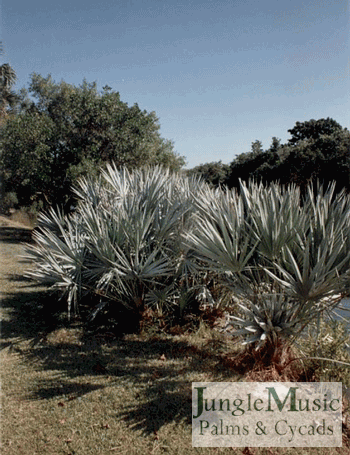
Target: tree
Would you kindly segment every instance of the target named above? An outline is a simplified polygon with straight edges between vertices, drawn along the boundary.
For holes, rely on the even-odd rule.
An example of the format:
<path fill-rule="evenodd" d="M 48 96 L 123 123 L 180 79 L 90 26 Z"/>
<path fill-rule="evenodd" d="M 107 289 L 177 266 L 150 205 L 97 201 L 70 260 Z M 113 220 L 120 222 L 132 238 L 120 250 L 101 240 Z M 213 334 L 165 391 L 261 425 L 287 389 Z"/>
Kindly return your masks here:
<path fill-rule="evenodd" d="M 20 206 L 31 206 L 35 200 L 45 202 L 52 199 L 54 194 L 63 186 L 62 175 L 58 157 L 51 153 L 50 146 L 55 128 L 54 122 L 47 116 L 36 114 L 32 115 L 24 112 L 7 121 L 1 133 L 2 150 L 1 159 L 2 178 L 4 185 L 4 192 L 15 192 Z"/>
<path fill-rule="evenodd" d="M 34 101 L 30 101 L 25 91 L 21 91 L 21 100 L 18 114 L 7 122 L 1 131 L 0 141 L 3 150 L 1 161 L 6 191 L 16 191 L 20 205 L 28 205 L 35 198 L 55 204 L 69 204 L 72 196 L 71 186 L 79 176 L 97 171 L 101 165 L 114 162 L 119 168 L 125 166 L 131 169 L 144 165 L 161 164 L 174 170 L 179 170 L 184 164 L 184 159 L 174 152 L 172 142 L 161 138 L 159 121 L 154 112 L 142 111 L 136 103 L 130 107 L 120 100 L 120 95 L 107 86 L 99 93 L 96 84 L 85 81 L 78 87 L 63 81 L 56 83 L 50 75 L 45 78 L 33 72 L 28 90 Z"/>
<path fill-rule="evenodd" d="M 204 180 L 212 186 L 217 187 L 217 186 L 225 184 L 230 168 L 228 164 L 224 164 L 220 161 L 216 162 L 201 164 L 188 171 L 189 175 L 195 174 L 199 174 Z"/>
<path fill-rule="evenodd" d="M 288 130 L 292 137 L 287 143 L 281 147 L 279 152 L 281 160 L 279 168 L 280 181 L 283 183 L 295 183 L 303 189 L 310 183 L 318 180 L 326 185 L 333 181 L 336 181 L 336 192 L 344 188 L 350 189 L 350 132 L 333 119 L 329 118 L 316 120 L 312 119 L 301 123 L 297 121 L 293 129 Z"/>
<path fill-rule="evenodd" d="M 252 142 L 251 147 L 251 151 L 254 156 L 255 154 L 255 156 L 260 154 L 264 152 L 263 151 L 262 142 L 258 140 Z"/>
<path fill-rule="evenodd" d="M 266 183 L 277 181 L 284 184 L 295 183 L 304 190 L 310 182 L 319 181 L 326 184 L 336 180 L 336 192 L 344 188 L 350 191 L 350 132 L 330 117 L 326 119 L 312 120 L 303 123 L 297 122 L 293 129 L 288 130 L 292 137 L 287 144 L 282 144 L 278 138 L 273 137 L 269 150 L 263 151 L 260 140 L 253 142 L 251 152 L 238 155 L 230 164 L 230 171 L 226 182 L 229 187 L 239 187 L 239 180 L 248 181 L 249 178 Z"/>
<path fill-rule="evenodd" d="M 295 127 L 287 131 L 292 135 L 292 138 L 288 140 L 288 144 L 292 145 L 296 144 L 301 141 L 311 139 L 315 140 L 324 135 L 328 136 L 332 134 L 340 131 L 344 128 L 332 118 L 327 117 L 326 119 L 320 118 L 322 119 L 316 120 L 312 119 L 308 121 L 302 122 L 296 122 Z"/>
<path fill-rule="evenodd" d="M 16 73 L 12 67 L 7 63 L 3 63 L 5 64 L 0 65 L 0 122 L 2 123 L 7 116 L 7 108 L 12 107 L 18 102 L 18 98 L 12 88 L 16 82 L 17 78 Z M 0 55 L 3 55 L 3 47 L 0 41 Z"/>
<path fill-rule="evenodd" d="M 336 128 L 333 133 L 321 135 L 315 138 L 305 138 L 292 145 L 288 145 L 283 148 L 283 159 L 280 166 L 280 178 L 283 183 L 293 182 L 304 188 L 309 182 L 318 180 L 327 185 L 332 181 L 336 181 L 336 190 L 339 191 L 344 188 L 350 190 L 350 132 L 345 128 L 340 129 Z"/>
<path fill-rule="evenodd" d="M 226 183 L 230 188 L 234 187 L 238 189 L 240 180 L 247 181 L 251 179 L 258 181 L 269 182 L 278 179 L 278 173 L 276 172 L 280 159 L 279 155 L 280 141 L 277 137 L 273 137 L 271 147 L 265 151 L 262 148 L 262 143 L 257 140 L 252 143 L 252 151 L 238 155 L 230 164 L 230 171 L 227 176 Z"/>

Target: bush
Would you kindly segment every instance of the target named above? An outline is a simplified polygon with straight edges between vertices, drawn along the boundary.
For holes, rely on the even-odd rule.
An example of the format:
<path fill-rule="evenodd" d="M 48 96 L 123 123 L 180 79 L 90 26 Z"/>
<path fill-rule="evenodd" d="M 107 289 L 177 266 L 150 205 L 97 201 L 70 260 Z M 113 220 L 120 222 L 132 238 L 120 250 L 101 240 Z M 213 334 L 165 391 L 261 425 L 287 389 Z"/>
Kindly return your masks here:
<path fill-rule="evenodd" d="M 129 311 L 128 315 L 138 320 L 146 308 L 156 309 L 160 313 L 183 308 L 191 300 L 193 291 L 198 285 L 198 272 L 192 265 L 190 249 L 183 244 L 182 235 L 191 227 L 194 204 L 194 195 L 203 184 L 196 178 L 190 179 L 158 167 L 141 169 L 130 172 L 124 168 L 121 172 L 109 165 L 98 179 L 81 179 L 75 190 L 79 200 L 76 211 L 68 217 L 53 209 L 39 217 L 39 229 L 35 234 L 36 245 L 28 247 L 28 257 L 34 261 L 34 268 L 28 272 L 28 276 L 62 290 L 68 301 L 68 312 L 77 311 L 81 302 L 90 302 L 91 308 L 89 318 L 94 319 L 99 312 L 109 310 L 109 314 L 121 314 L 120 306 Z"/>
<path fill-rule="evenodd" d="M 10 209 L 14 209 L 17 205 L 18 204 L 18 200 L 17 196 L 15 192 L 9 192 L 4 195 L 2 206 L 2 211 L 3 209 L 4 213 L 8 213 Z"/>
<path fill-rule="evenodd" d="M 223 292 L 240 297 L 238 313 L 230 318 L 229 324 L 236 328 L 234 334 L 243 337 L 243 343 L 257 352 L 259 358 L 264 358 L 267 364 L 281 360 L 281 345 L 287 348 L 299 338 L 307 326 L 325 315 L 331 315 L 349 289 L 350 249 L 350 198 L 344 193 L 334 194 L 334 184 L 325 191 L 320 187 L 315 191 L 309 186 L 306 197 L 301 197 L 299 189 L 295 186 L 282 187 L 276 184 L 265 187 L 251 182 L 247 185 L 242 183 L 239 194 L 234 190 L 225 192 L 206 190 L 199 193 L 196 202 L 198 210 L 194 230 L 188 234 L 188 245 L 206 265 L 207 271 L 220 275 Z"/>
<path fill-rule="evenodd" d="M 326 316 L 330 317 L 349 290 L 350 252 L 350 197 L 343 193 L 335 194 L 333 185 L 327 189 L 308 187 L 305 197 L 296 186 L 282 187 L 276 184 L 265 187 L 254 183 L 241 184 L 240 192 L 213 189 L 199 180 L 158 168 L 146 168 L 130 172 L 110 166 L 95 180 L 82 179 L 75 190 L 79 200 L 76 211 L 70 217 L 53 210 L 40 216 L 40 230 L 35 234 L 36 244 L 28 248 L 29 258 L 35 262 L 29 276 L 62 291 L 68 302 L 68 312 L 78 310 L 84 302 L 89 308 L 89 318 L 93 320 L 99 313 L 135 329 L 148 309 L 160 314 L 184 315 L 186 308 L 198 309 L 201 298 L 212 306 L 229 305 L 232 311 L 228 323 L 235 328 L 234 335 L 241 337 L 244 344 L 267 364 L 280 362 L 292 344 L 298 341 L 307 327 Z"/>

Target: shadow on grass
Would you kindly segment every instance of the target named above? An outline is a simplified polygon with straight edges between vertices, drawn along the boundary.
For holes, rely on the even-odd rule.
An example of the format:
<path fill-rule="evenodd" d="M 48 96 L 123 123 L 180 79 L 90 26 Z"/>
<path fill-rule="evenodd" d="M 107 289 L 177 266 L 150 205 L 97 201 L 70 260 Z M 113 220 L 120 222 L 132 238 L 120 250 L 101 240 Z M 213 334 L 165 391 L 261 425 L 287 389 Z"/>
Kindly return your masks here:
<path fill-rule="evenodd" d="M 191 384 L 178 381 L 169 381 L 158 385 L 149 387 L 146 392 L 147 401 L 135 407 L 131 406 L 120 415 L 134 430 L 141 430 L 147 435 L 157 432 L 165 425 L 171 423 L 185 423 L 190 426 L 192 419 L 191 412 L 192 414 Z M 175 387 L 177 388 L 181 387 L 181 392 L 171 390 Z"/>
<path fill-rule="evenodd" d="M 38 361 L 44 370 L 57 372 L 58 377 L 37 381 L 28 398 L 36 400 L 55 398 L 67 400 L 76 398 L 95 390 L 110 387 L 115 388 L 116 395 L 122 392 L 124 386 L 137 392 L 136 396 L 129 392 L 125 397 L 125 404 L 122 409 L 113 411 L 116 419 L 121 419 L 135 431 L 141 431 L 148 436 L 170 423 L 191 425 L 191 382 L 196 375 L 216 371 L 222 376 L 219 355 L 210 354 L 204 349 L 195 348 L 187 342 L 172 339 L 151 341 L 125 338 L 103 345 L 99 344 L 96 340 L 87 340 L 81 345 L 77 344 L 63 343 L 52 346 L 46 344 L 38 345 L 29 352 L 25 353 L 29 361 Z M 232 371 L 227 376 L 232 379 Z M 190 372 L 191 376 L 185 377 Z"/>
<path fill-rule="evenodd" d="M 5 295 L 1 303 L 2 308 L 7 310 L 8 317 L 1 322 L 1 335 L 2 339 L 14 338 L 25 339 L 30 339 L 34 346 L 38 340 L 46 337 L 49 333 L 62 325 L 63 306 L 56 296 L 46 290 L 38 290 L 37 286 L 28 285 L 20 287 L 19 291 L 14 294 Z M 19 284 L 22 280 L 20 278 L 16 279 Z"/>
<path fill-rule="evenodd" d="M 156 338 L 148 340 L 132 335 L 117 339 L 112 337 L 107 340 L 80 332 L 81 336 L 74 339 L 63 339 L 72 332 L 82 330 L 78 323 L 69 326 L 63 324 L 59 317 L 55 318 L 50 312 L 44 313 L 41 306 L 32 304 L 48 297 L 45 293 L 27 293 L 6 301 L 8 306 L 16 307 L 10 320 L 3 323 L 2 337 L 25 339 L 30 342 L 25 344 L 21 351 L 21 342 L 10 346 L 5 342 L 9 349 L 17 350 L 35 368 L 43 371 L 42 378 L 36 376 L 28 396 L 29 400 L 46 400 L 54 398 L 64 401 L 84 396 L 96 390 L 115 386 L 116 390 L 125 383 L 139 391 L 139 397 L 128 398 L 122 410 L 115 413 L 115 417 L 129 424 L 131 429 L 151 434 L 169 423 L 184 423 L 190 426 L 191 418 L 191 383 L 185 376 L 189 371 L 191 375 L 202 374 L 209 371 L 216 371 L 222 376 L 222 368 L 219 354 L 210 346 L 197 347 L 186 341 L 170 337 L 164 339 Z M 53 303 L 46 308 L 54 308 Z"/>
<path fill-rule="evenodd" d="M 6 348 L 20 353 L 28 363 L 34 365 L 35 372 L 42 371 L 42 377 L 36 373 L 28 398 L 34 400 L 45 400 L 55 398 L 63 400 L 76 399 L 93 391 L 115 385 L 116 389 L 125 383 L 139 391 L 139 398 L 130 398 L 130 407 L 127 402 L 118 417 L 129 423 L 131 428 L 149 433 L 159 430 L 163 425 L 173 422 L 184 422 L 191 424 L 191 383 L 186 374 L 196 375 L 215 370 L 223 377 L 219 350 L 215 352 L 215 346 L 208 346 L 197 347 L 187 340 L 163 335 L 148 339 L 131 335 L 122 337 L 112 333 L 89 333 L 79 319 L 68 323 L 66 315 L 66 303 L 58 300 L 58 295 L 32 285 L 19 274 L 14 274 L 8 278 L 17 284 L 3 299 L 2 304 L 5 314 L 1 329 L 1 349 Z M 11 240 L 12 231 L 2 227 L 2 241 L 22 243 L 21 232 L 16 238 Z"/>
<path fill-rule="evenodd" d="M 42 400 L 56 398 L 66 399 L 69 401 L 83 397 L 89 393 L 98 390 L 103 389 L 105 386 L 97 384 L 85 383 L 73 382 L 69 382 L 62 380 L 53 381 L 51 380 L 43 380 L 38 383 L 38 390 L 28 398 L 35 399 L 40 399 Z"/>
<path fill-rule="evenodd" d="M 7 226 L 0 226 L 0 241 L 4 243 L 8 243 L 13 244 L 21 242 L 32 242 L 32 229 L 28 228 L 13 227 Z"/>

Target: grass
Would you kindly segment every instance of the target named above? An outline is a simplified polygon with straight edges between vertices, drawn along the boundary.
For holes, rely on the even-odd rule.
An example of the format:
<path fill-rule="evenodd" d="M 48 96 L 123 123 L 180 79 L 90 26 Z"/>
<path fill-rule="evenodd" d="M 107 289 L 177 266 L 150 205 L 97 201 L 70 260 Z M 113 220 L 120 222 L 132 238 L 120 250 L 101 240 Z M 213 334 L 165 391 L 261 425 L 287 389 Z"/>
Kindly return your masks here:
<path fill-rule="evenodd" d="M 44 288 L 33 286 L 22 277 L 27 265 L 16 256 L 22 252 L 23 228 L 10 223 L 0 226 L 0 287 L 2 291 L 1 368 L 2 384 L 1 455 L 49 455 L 63 454 L 85 455 L 108 454 L 241 454 L 248 455 L 311 454 L 328 455 L 349 453 L 347 428 L 344 429 L 343 448 L 300 449 L 290 448 L 191 448 L 191 381 L 236 381 L 245 379 L 244 370 L 232 360 L 238 348 L 230 339 L 201 323 L 197 332 L 173 334 L 146 332 L 117 339 L 112 334 L 100 332 L 92 335 L 85 332 L 77 321 L 70 324 L 54 312 L 57 302 Z M 349 387 L 348 377 L 343 377 Z"/>
<path fill-rule="evenodd" d="M 30 228 L 34 228 L 36 224 L 36 221 L 37 215 L 35 212 L 31 213 L 30 211 L 22 209 L 18 209 L 20 210 L 15 210 L 12 212 L 10 217 L 11 221 L 22 226 L 25 226 Z"/>

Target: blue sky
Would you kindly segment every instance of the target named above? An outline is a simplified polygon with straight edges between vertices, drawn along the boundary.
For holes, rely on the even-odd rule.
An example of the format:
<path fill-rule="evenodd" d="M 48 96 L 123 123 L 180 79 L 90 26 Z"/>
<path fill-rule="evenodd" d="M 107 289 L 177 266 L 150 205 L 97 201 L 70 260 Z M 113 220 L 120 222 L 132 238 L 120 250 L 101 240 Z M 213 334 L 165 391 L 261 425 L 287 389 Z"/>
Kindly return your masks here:
<path fill-rule="evenodd" d="M 58 83 L 61 79 L 78 86 L 85 77 L 88 82 L 97 81 L 99 89 L 107 84 L 120 93 L 122 101 L 156 113 L 159 118 L 162 136 L 174 141 L 176 152 L 186 157 L 188 167 L 211 161 L 231 162 L 237 154 L 250 151 L 251 143 L 259 138 L 267 149 L 274 135 L 286 142 L 289 137 L 288 130 L 298 121 L 330 117 L 349 129 L 350 17 L 348 0 L 264 0 L 129 0 L 69 1 L 51 2 L 47 0 L 16 1 L 1 0 L 0 35 L 6 54 L 1 60 L 12 65 L 18 76 L 17 89 L 27 85 L 32 71 L 46 76 L 50 73 Z"/>

